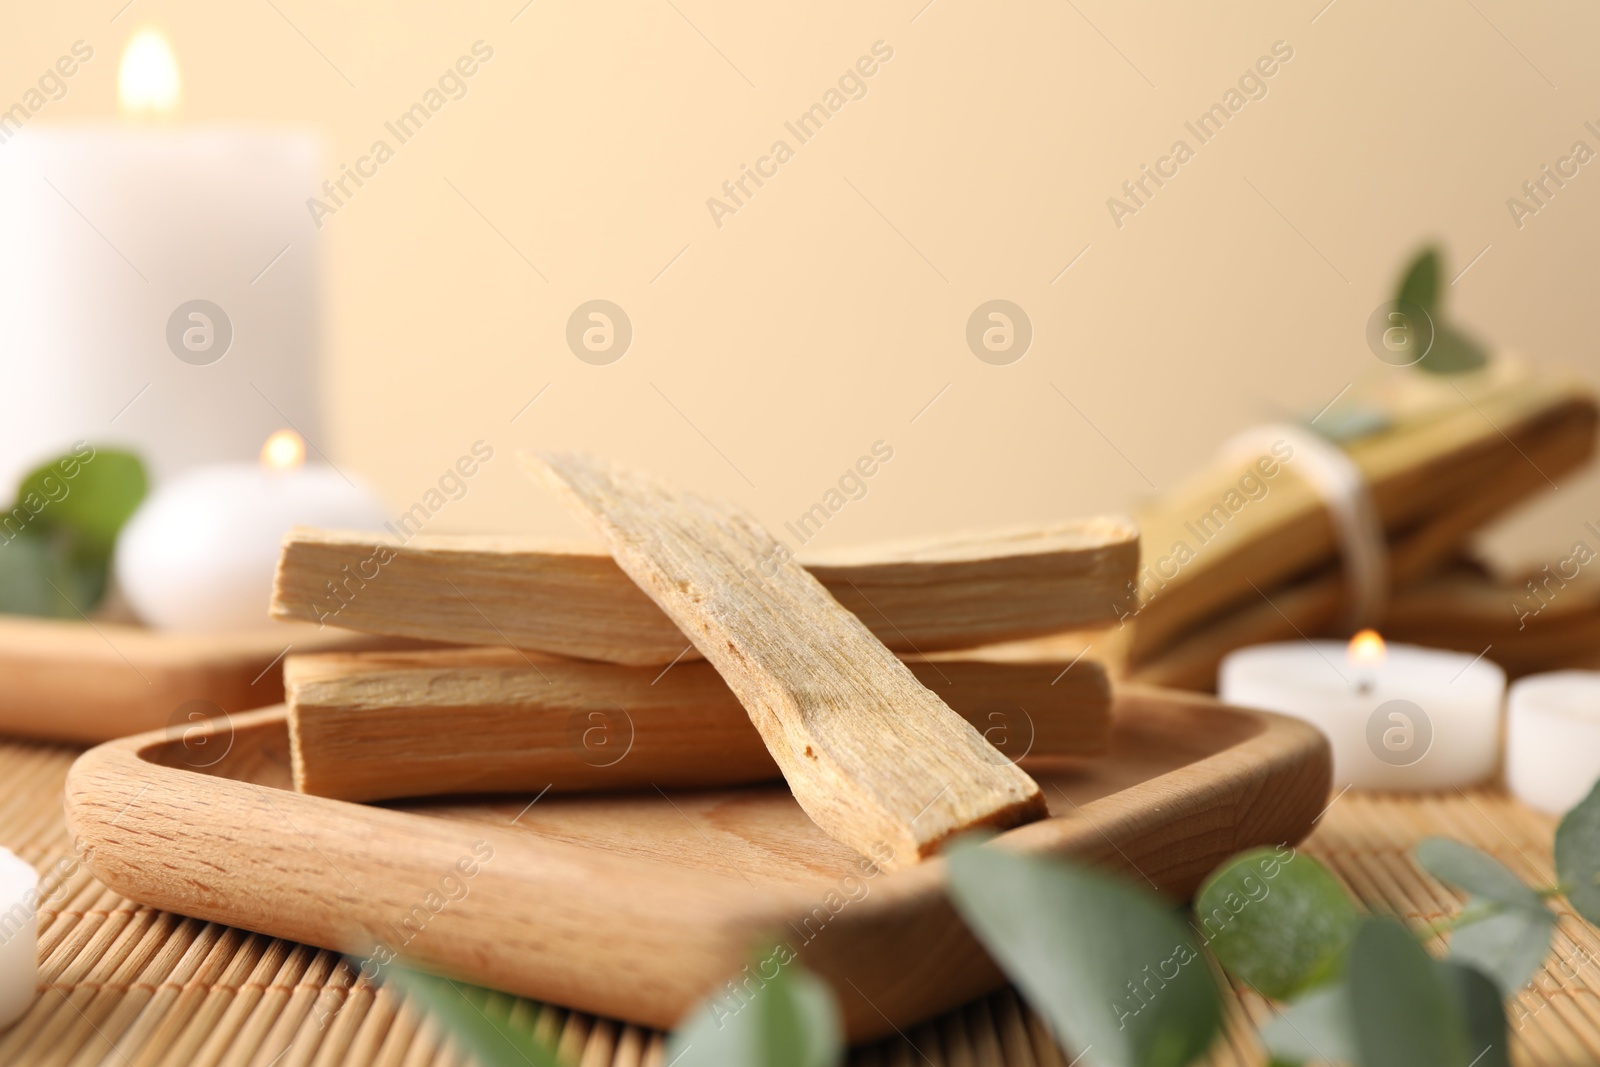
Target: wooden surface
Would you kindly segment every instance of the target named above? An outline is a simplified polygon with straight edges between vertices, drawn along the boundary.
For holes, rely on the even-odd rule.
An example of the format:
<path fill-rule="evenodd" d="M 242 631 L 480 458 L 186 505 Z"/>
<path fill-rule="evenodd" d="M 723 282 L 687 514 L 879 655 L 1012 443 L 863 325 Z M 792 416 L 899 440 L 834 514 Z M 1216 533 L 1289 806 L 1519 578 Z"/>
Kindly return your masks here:
<path fill-rule="evenodd" d="M 526 469 L 594 528 L 621 568 L 662 610 L 724 678 L 760 734 L 801 809 L 827 834 L 890 870 L 932 857 L 952 837 L 980 828 L 1002 830 L 1041 818 L 1048 808 L 1039 786 L 934 694 L 809 572 L 783 553 L 771 535 L 736 505 L 698 496 L 634 469 L 579 452 L 520 457 Z"/>
<path fill-rule="evenodd" d="M 377 633 L 474 645 L 499 644 L 634 665 L 663 665 L 685 654 L 691 643 L 618 567 L 604 548 L 594 545 L 562 545 L 532 538 L 419 536 L 395 546 L 366 535 L 302 529 L 286 536 L 271 607 L 276 616 Z M 1128 519 L 1097 518 L 1023 529 L 882 544 L 800 558 L 838 600 L 892 649 L 908 652 L 961 648 L 1069 628 L 1113 622 L 1138 564 L 1138 533 Z"/>
<path fill-rule="evenodd" d="M 776 780 L 780 771 L 740 704 L 712 666 L 702 660 L 659 669 L 570 660 L 502 648 L 289 656 L 284 664 L 295 787 L 301 792 L 355 801 L 474 792 L 566 792 L 632 788 L 701 788 Z M 1102 754 L 1109 743 L 1111 694 L 1104 669 L 1094 662 L 999 663 L 955 658 L 907 663 L 913 674 L 1009 759 L 1026 767 Z"/>
<path fill-rule="evenodd" d="M 0 734 L 89 744 L 169 725 L 183 730 L 194 716 L 235 712 L 279 703 L 283 698 L 282 676 L 275 664 L 288 652 L 394 647 L 395 640 L 305 626 L 265 623 L 260 631 L 216 634 L 167 633 L 125 623 L 51 620 L 0 615 Z"/>
<path fill-rule="evenodd" d="M 61 809 L 62 786 L 77 749 L 0 738 L 0 840 L 45 873 L 53 890 L 38 917 L 42 988 L 30 1013 L 0 1036 L 0 1064 L 27 1067 L 465 1067 L 434 1025 L 399 997 L 365 982 L 334 953 L 148 908 L 110 890 L 75 860 Z M 1555 823 L 1488 789 L 1423 796 L 1347 793 L 1334 799 L 1303 849 L 1328 865 L 1367 909 L 1396 914 L 1418 929 L 1454 912 L 1460 903 L 1408 860 L 1409 847 L 1425 836 L 1445 833 L 1485 849 L 1534 885 L 1554 881 L 1549 843 Z M 1557 900 L 1560 917 L 1554 951 L 1528 988 L 1509 1003 L 1513 1060 L 1520 1067 L 1575 1067 L 1600 1061 L 1600 939 Z M 853 1052 L 849 1067 L 1067 1067 L 1075 1054 L 1057 1051 L 1032 1013 L 1007 989 Z M 560 1051 L 566 1067 L 666 1067 L 660 1035 L 631 1025 L 523 1001 L 515 1011 Z M 1229 1029 L 1209 1060 L 1209 1067 L 1264 1067 L 1251 1035 L 1272 1009 L 1243 991 L 1229 996 Z"/>
<path fill-rule="evenodd" d="M 69 825 L 92 853 L 87 864 L 109 886 L 145 904 L 369 957 L 377 941 L 394 942 L 419 963 L 499 988 L 661 1027 L 741 968 L 758 936 L 784 934 L 803 963 L 838 988 L 847 1027 L 860 1039 L 894 1032 L 995 988 L 1000 976 L 946 902 L 940 859 L 893 873 L 870 871 L 857 856 L 818 831 L 783 788 L 430 802 L 374 807 L 290 793 L 284 713 L 270 710 L 239 715 L 210 737 L 150 735 L 108 743 L 82 756 L 65 786 Z M 1054 817 L 1003 834 L 1004 847 L 1082 858 L 1136 872 L 1167 890 L 1184 895 L 1224 857 L 1248 845 L 1298 840 L 1326 801 L 1328 752 L 1321 735 L 1295 720 L 1223 707 L 1208 698 L 1155 691 L 1119 693 L 1112 752 L 1079 771 L 1044 777 Z M 410 940 L 398 940 L 394 930 L 481 841 L 493 850 L 462 896 L 442 908 Z"/>

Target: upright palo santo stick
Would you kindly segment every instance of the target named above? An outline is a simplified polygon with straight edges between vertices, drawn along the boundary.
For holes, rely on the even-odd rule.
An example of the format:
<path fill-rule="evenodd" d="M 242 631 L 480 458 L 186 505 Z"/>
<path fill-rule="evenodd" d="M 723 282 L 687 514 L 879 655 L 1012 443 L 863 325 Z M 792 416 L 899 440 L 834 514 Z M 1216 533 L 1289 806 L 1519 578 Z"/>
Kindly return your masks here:
<path fill-rule="evenodd" d="M 284 663 L 294 777 L 300 792 L 354 801 L 471 792 L 565 792 L 652 787 L 699 788 L 772 780 L 781 773 L 747 715 L 714 667 L 703 661 L 677 664 L 668 671 L 540 657 L 501 647 L 399 653 L 292 655 Z M 950 658 L 908 663 L 913 673 L 1011 759 L 1053 760 L 1099 755 L 1110 742 L 1110 691 L 1103 668 L 1094 662 L 999 663 Z"/>
<path fill-rule="evenodd" d="M 868 856 L 890 851 L 889 866 L 916 863 L 954 835 L 978 827 L 1006 828 L 1048 815 L 1040 787 L 917 680 L 905 666 L 752 519 L 734 508 L 673 489 L 649 477 L 593 457 L 570 453 L 523 458 L 524 465 L 592 520 L 621 568 L 644 590 L 717 669 L 751 717 L 803 810 L 830 836 Z"/>

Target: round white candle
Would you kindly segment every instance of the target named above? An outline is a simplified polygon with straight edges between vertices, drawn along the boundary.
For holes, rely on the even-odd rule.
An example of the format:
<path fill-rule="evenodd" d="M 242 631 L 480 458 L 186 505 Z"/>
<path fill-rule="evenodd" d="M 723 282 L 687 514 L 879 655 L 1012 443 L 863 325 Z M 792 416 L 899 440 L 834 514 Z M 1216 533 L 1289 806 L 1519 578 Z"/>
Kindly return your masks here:
<path fill-rule="evenodd" d="M 37 919 L 38 875 L 33 867 L 6 849 L 0 847 L 0 1031 L 23 1015 L 36 996 L 38 975 Z"/>
<path fill-rule="evenodd" d="M 378 531 L 385 520 L 377 495 L 327 465 L 293 465 L 293 455 L 278 457 L 278 466 L 234 464 L 198 468 L 161 487 L 143 503 L 118 536 L 114 573 L 134 612 L 150 626 L 180 630 L 242 630 L 269 626 L 268 605 L 282 536 L 295 525 Z M 279 449 L 300 448 L 297 436 L 276 434 L 263 453 L 266 460 Z"/>
<path fill-rule="evenodd" d="M 145 459 L 157 481 L 199 464 L 250 460 L 266 435 L 289 419 L 319 440 L 317 234 L 305 205 L 320 180 L 320 140 L 308 130 L 186 127 L 158 122 L 55 124 L 42 115 L 0 137 L 0 365 L 15 402 L 0 423 L 0 485 L 9 488 L 28 469 L 82 440 L 131 447 Z M 169 322 L 191 323 L 185 304 L 209 300 L 228 320 L 212 322 L 208 353 L 169 342 Z M 148 47 L 135 67 L 153 90 L 163 86 Z M 96 53 L 88 67 L 117 63 L 115 56 Z M 173 105 L 172 97 L 155 92 L 148 101 Z"/>
<path fill-rule="evenodd" d="M 1219 692 L 1225 702 L 1288 714 L 1316 725 L 1331 741 L 1335 785 L 1398 790 L 1434 790 L 1480 782 L 1496 770 L 1505 675 L 1499 666 L 1480 657 L 1411 646 L 1389 646 L 1385 656 L 1374 634 L 1369 659 L 1358 661 L 1342 642 L 1300 641 L 1241 649 L 1229 655 L 1221 666 Z"/>
<path fill-rule="evenodd" d="M 1546 813 L 1563 814 L 1584 798 L 1600 778 L 1600 672 L 1572 670 L 1529 676 L 1512 684 L 1508 704 L 1506 777 L 1509 788 L 1523 802 Z"/>

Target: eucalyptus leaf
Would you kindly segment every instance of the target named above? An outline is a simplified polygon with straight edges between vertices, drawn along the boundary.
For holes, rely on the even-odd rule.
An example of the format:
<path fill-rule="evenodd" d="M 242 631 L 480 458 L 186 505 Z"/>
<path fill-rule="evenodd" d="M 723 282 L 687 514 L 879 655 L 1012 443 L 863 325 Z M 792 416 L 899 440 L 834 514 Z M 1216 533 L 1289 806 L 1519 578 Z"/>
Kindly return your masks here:
<path fill-rule="evenodd" d="M 1431 837 L 1419 843 L 1413 853 L 1418 863 L 1440 881 L 1470 894 L 1452 935 L 1449 950 L 1451 958 L 1474 967 L 1497 983 L 1503 994 L 1509 996 L 1528 981 L 1546 956 L 1556 919 L 1540 895 L 1496 859 L 1479 849 L 1447 838 Z"/>
<path fill-rule="evenodd" d="M 1436 374 L 1458 374 L 1478 369 L 1489 362 L 1489 351 L 1478 341 L 1445 320 L 1440 282 L 1441 270 L 1439 251 L 1428 246 L 1413 260 L 1403 276 L 1396 293 L 1396 302 L 1414 304 L 1424 310 L 1433 321 L 1433 338 L 1427 352 L 1415 365 L 1421 370 Z"/>
<path fill-rule="evenodd" d="M 1510 907 L 1547 912 L 1543 899 L 1514 873 L 1486 852 L 1461 842 L 1441 837 L 1428 837 L 1414 848 L 1414 857 L 1421 866 L 1441 882 L 1479 897 Z"/>
<path fill-rule="evenodd" d="M 87 608 L 99 598 L 101 587 L 92 571 L 85 573 L 71 566 L 44 535 L 26 532 L 7 540 L 0 536 L 0 613 L 56 618 L 79 618 L 75 605 Z"/>
<path fill-rule="evenodd" d="M 1437 374 L 1454 374 L 1468 372 L 1485 366 L 1489 361 L 1489 352 L 1480 342 L 1451 325 L 1436 314 L 1434 318 L 1434 335 L 1432 343 L 1427 352 L 1416 365 L 1420 369 Z"/>
<path fill-rule="evenodd" d="M 1340 443 L 1362 439 L 1390 429 L 1394 424 L 1394 419 L 1387 413 L 1367 405 L 1353 404 L 1346 408 L 1336 407 L 1320 414 L 1314 423 L 1308 423 L 1307 427 L 1328 440 Z"/>
<path fill-rule="evenodd" d="M 1471 1057 L 1467 1051 L 1466 1020 L 1452 983 L 1406 928 L 1392 918 L 1366 918 L 1358 928 L 1351 946 L 1347 975 L 1358 1062 L 1364 1067 L 1468 1067 Z"/>
<path fill-rule="evenodd" d="M 1574 910 L 1591 924 L 1600 925 L 1600 782 L 1597 782 L 1588 795 L 1563 817 L 1555 832 L 1554 847 L 1557 875 Z"/>
<path fill-rule="evenodd" d="M 950 896 L 968 925 L 1034 1008 L 1046 1017 L 1057 1037 L 1080 1050 L 1084 1063 L 1115 1067 L 1181 1067 L 1203 1054 L 1219 1031 L 1222 1015 L 1216 979 L 1186 925 L 1157 898 L 1121 879 L 1066 862 L 1040 859 L 971 843 L 955 845 L 948 853 Z"/>
<path fill-rule="evenodd" d="M 664 1061 L 677 1067 L 836 1067 L 844 1057 L 842 1026 L 834 997 L 827 985 L 800 966 L 786 946 L 780 946 L 771 953 L 747 966 L 733 991 L 718 991 L 691 1010 L 667 1044 Z"/>
<path fill-rule="evenodd" d="M 1261 1030 L 1260 1036 L 1275 1064 L 1332 1063 L 1356 1063 L 1357 1052 L 1348 990 L 1342 982 L 1315 989 L 1289 1004 Z"/>
<path fill-rule="evenodd" d="M 1509 1043 L 1502 991 L 1487 975 L 1472 967 L 1448 960 L 1436 964 L 1455 996 L 1464 1019 L 1469 1061 L 1475 1067 L 1510 1067 Z"/>
<path fill-rule="evenodd" d="M 110 558 L 118 532 L 148 492 L 148 479 L 140 458 L 128 452 L 85 445 L 30 472 L 23 480 L 17 494 L 18 505 L 37 513 L 33 519 L 42 532 L 70 531 L 72 556 L 75 561 L 104 562 Z"/>
<path fill-rule="evenodd" d="M 1545 959 L 1556 923 L 1556 916 L 1547 909 L 1536 912 L 1521 909 L 1503 908 L 1485 918 L 1457 928 L 1451 936 L 1448 953 L 1452 960 L 1471 966 L 1493 980 L 1504 996 L 1510 996 L 1527 983 Z M 1467 906 L 1470 910 L 1481 898 L 1470 898 Z"/>
<path fill-rule="evenodd" d="M 469 1053 L 480 1067 L 562 1067 L 554 1052 L 533 1036 L 531 1029 L 511 1019 L 511 1009 L 516 1003 L 515 999 L 478 987 L 392 965 L 385 972 L 384 984 L 391 984 L 438 1019 L 443 1028 Z"/>
<path fill-rule="evenodd" d="M 1428 246 L 1412 262 L 1402 278 L 1396 297 L 1397 301 L 1414 303 L 1430 313 L 1434 313 L 1437 305 L 1439 290 L 1438 284 L 1440 271 L 1438 250 Z"/>
<path fill-rule="evenodd" d="M 1341 884 L 1315 858 L 1286 849 L 1256 849 L 1239 854 L 1214 871 L 1199 890 L 1194 903 L 1196 928 L 1226 971 L 1268 997 L 1285 1000 L 1335 975 L 1359 920 L 1356 908 Z"/>

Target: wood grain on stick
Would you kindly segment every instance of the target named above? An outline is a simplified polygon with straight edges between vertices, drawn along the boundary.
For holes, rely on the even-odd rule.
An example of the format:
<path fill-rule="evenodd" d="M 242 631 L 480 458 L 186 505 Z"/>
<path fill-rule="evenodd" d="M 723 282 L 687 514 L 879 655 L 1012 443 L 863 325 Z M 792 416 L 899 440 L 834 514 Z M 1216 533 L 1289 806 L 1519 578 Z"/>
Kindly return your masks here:
<path fill-rule="evenodd" d="M 498 648 L 404 653 L 293 655 L 284 664 L 296 789 L 316 795 L 358 801 L 458 793 L 571 792 L 634 788 L 701 788 L 775 780 L 781 773 L 745 711 L 713 666 L 700 660 L 665 670 L 566 660 Z M 1110 738 L 1110 688 L 1103 669 L 1093 662 L 996 663 L 945 659 L 909 662 L 910 670 L 1008 758 L 1039 764 L 1104 754 Z"/>
<path fill-rule="evenodd" d="M 502 645 L 632 665 L 666 664 L 684 653 L 691 643 L 600 547 L 563 545 L 536 538 L 419 536 L 397 545 L 372 535 L 301 529 L 285 537 L 274 589 L 272 615 L 367 632 L 470 645 Z M 1127 519 L 1095 518 L 1028 529 L 925 539 L 802 558 L 814 575 L 887 646 L 902 652 L 932 652 L 1111 623 L 1138 564 L 1138 531 Z M 769 569 L 775 563 L 765 558 L 751 564 Z"/>
<path fill-rule="evenodd" d="M 929 856 L 953 835 L 981 827 L 1004 828 L 1042 818 L 1048 813 L 1040 788 L 927 688 L 854 616 L 743 511 L 672 488 L 650 477 L 594 457 L 568 453 L 522 457 L 524 465 L 591 520 L 623 571 L 668 615 L 721 674 L 758 729 L 800 806 L 829 835 L 859 852 L 898 867 Z"/>

